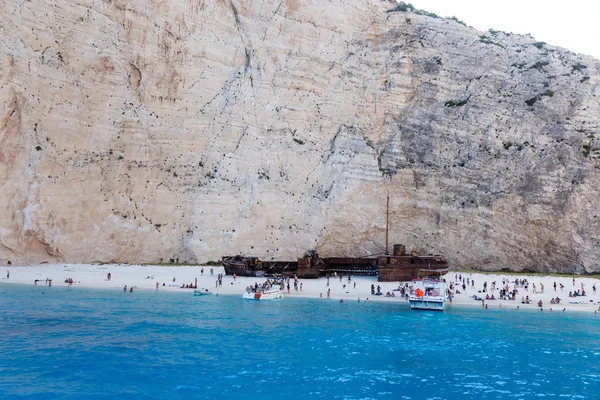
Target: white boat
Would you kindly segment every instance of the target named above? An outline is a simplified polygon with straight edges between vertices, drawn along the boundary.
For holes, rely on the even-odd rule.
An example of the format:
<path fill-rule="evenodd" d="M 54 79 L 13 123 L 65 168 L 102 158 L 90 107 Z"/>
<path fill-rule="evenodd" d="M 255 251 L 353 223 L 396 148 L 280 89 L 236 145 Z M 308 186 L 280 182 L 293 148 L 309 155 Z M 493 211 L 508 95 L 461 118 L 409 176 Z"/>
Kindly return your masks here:
<path fill-rule="evenodd" d="M 427 276 L 426 277 L 417 279 L 414 283 L 409 295 L 409 301 L 411 309 L 443 311 L 446 305 L 447 295 L 446 286 L 441 276 L 437 277 Z"/>
<path fill-rule="evenodd" d="M 245 292 L 242 297 L 245 299 L 262 300 L 283 299 L 283 285 L 281 281 L 271 280 L 273 279 L 266 281 L 263 285 L 256 287 L 247 287 Z"/>
<path fill-rule="evenodd" d="M 263 300 L 278 299 L 283 298 L 283 292 L 280 290 L 271 290 L 267 291 L 263 290 L 264 291 L 252 292 L 252 291 L 244 293 L 242 297 L 245 299 Z"/>
<path fill-rule="evenodd" d="M 212 292 L 205 288 L 202 288 L 194 290 L 194 296 L 203 296 L 212 294 Z"/>

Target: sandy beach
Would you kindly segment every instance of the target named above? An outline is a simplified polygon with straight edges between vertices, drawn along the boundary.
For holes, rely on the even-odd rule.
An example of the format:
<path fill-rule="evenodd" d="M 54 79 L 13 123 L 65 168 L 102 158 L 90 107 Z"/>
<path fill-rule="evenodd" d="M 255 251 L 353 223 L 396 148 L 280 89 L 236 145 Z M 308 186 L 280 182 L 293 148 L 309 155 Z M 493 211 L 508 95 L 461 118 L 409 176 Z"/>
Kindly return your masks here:
<path fill-rule="evenodd" d="M 192 295 L 193 289 L 180 289 L 181 284 L 193 284 L 197 278 L 197 288 L 207 288 L 215 294 L 224 295 L 242 295 L 247 286 L 265 280 L 260 278 L 224 276 L 222 287 L 216 287 L 217 275 L 224 272 L 223 267 L 199 266 L 162 266 L 115 264 L 105 265 L 89 264 L 45 264 L 34 266 L 7 266 L 1 273 L 0 284 L 24 284 L 33 286 L 36 280 L 40 289 L 47 285 L 46 279 L 52 279 L 52 287 L 68 287 L 67 279 L 73 279 L 72 290 L 80 288 L 94 288 L 122 290 L 126 284 L 128 289 L 133 286 L 135 290 L 156 290 L 157 281 L 159 291 L 182 292 L 187 291 Z M 495 300 L 485 300 L 489 308 L 520 309 L 538 309 L 537 301 L 542 300 L 544 311 L 563 311 L 561 310 L 595 312 L 600 308 L 600 279 L 584 277 L 529 275 L 488 274 L 453 271 L 444 276 L 447 283 L 455 282 L 458 275 L 476 281 L 473 288 L 470 282 L 464 292 L 461 283 L 455 286 L 461 293 L 454 296 L 452 306 L 462 306 L 481 307 L 481 302 L 473 299 L 473 295 L 483 298 L 494 293 Z M 365 300 L 407 303 L 404 299 L 397 297 L 371 296 L 371 285 L 380 286 L 382 293 L 393 292 L 402 282 L 377 282 L 377 277 L 351 277 L 350 282 L 345 275 L 341 280 L 337 277 L 331 277 L 328 288 L 326 278 L 301 280 L 302 290 L 295 291 L 292 284 L 290 292 L 285 297 L 326 298 L 327 290 L 331 289 L 331 299 L 349 301 Z M 527 292 L 522 286 L 517 288 L 519 292 L 515 300 L 498 300 L 500 288 L 507 284 L 512 292 L 516 279 L 527 279 L 529 283 Z M 582 288 L 582 284 L 587 296 L 570 298 L 569 293 Z M 521 304 L 521 298 L 529 295 L 531 304 Z M 551 298 L 561 297 L 561 304 L 551 304 Z M 487 292 L 482 292 L 485 281 L 487 284 Z M 493 282 L 496 282 L 495 290 L 491 290 Z M 538 293 L 534 293 L 533 284 L 535 284 Z M 598 290 L 595 294 L 593 288 L 594 284 Z M 106 278 L 110 272 L 111 280 Z M 565 288 L 560 289 L 561 283 Z M 557 286 L 555 292 L 554 281 Z M 541 294 L 542 284 L 544 289 Z"/>

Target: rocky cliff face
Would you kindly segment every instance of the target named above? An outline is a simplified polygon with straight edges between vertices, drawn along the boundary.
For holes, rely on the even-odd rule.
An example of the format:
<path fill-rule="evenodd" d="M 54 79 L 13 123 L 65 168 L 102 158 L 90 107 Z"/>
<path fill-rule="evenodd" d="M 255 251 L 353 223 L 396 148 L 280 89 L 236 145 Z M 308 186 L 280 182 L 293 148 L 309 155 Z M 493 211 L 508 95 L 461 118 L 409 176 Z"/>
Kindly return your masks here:
<path fill-rule="evenodd" d="M 6 0 L 0 4 L 0 261 L 18 263 L 53 261 L 154 262 L 214 260 L 225 254 L 242 253 L 277 259 L 297 257 L 310 248 L 329 256 L 374 254 L 384 250 L 386 193 L 390 192 L 390 240 L 425 253 L 444 254 L 453 266 L 487 269 L 502 268 L 581 272 L 600 271 L 600 61 L 535 41 L 532 37 L 477 31 L 452 21 L 392 9 L 396 6 L 382 1 L 304 0 L 259 1 L 239 0 L 67 0 L 59 2 Z"/>

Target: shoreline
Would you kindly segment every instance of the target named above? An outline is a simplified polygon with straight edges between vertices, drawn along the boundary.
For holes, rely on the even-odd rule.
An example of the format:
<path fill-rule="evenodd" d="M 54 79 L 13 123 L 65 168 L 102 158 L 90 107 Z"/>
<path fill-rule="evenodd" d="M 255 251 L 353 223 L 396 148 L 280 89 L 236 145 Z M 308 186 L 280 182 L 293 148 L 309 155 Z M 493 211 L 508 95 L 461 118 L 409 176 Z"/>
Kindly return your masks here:
<path fill-rule="evenodd" d="M 128 292 L 131 286 L 136 290 L 156 290 L 156 283 L 159 283 L 158 291 L 177 292 L 188 292 L 191 297 L 194 289 L 180 287 L 181 283 L 192 284 L 197 278 L 197 288 L 207 288 L 212 294 L 242 296 L 247 286 L 262 282 L 266 278 L 241 277 L 223 276 L 223 286 L 215 288 L 217 275 L 224 272 L 223 267 L 207 266 L 137 265 L 127 264 L 43 264 L 34 266 L 6 266 L 4 270 L 0 270 L 0 284 L 20 284 L 34 286 L 34 280 L 39 279 L 38 286 L 44 287 L 45 278 L 52 279 L 52 287 L 69 287 L 64 279 L 73 278 L 73 288 L 122 290 L 126 284 Z M 513 291 L 515 279 L 527 279 L 529 283 L 528 292 L 519 286 L 516 300 L 484 300 L 490 309 L 525 310 L 538 310 L 537 302 L 542 299 L 543 311 L 562 312 L 564 307 L 567 311 L 596 312 L 600 309 L 600 279 L 583 276 L 565 276 L 467 272 L 452 271 L 444 276 L 448 285 L 459 277 L 476 281 L 475 287 L 468 286 L 464 293 L 456 294 L 449 306 L 481 308 L 481 301 L 472 300 L 473 294 L 482 297 L 493 293 L 497 298 L 500 286 L 509 285 L 509 289 Z M 289 294 L 284 290 L 284 297 L 326 299 L 327 288 L 331 290 L 331 300 L 357 301 L 366 302 L 368 297 L 370 302 L 394 302 L 408 305 L 408 301 L 398 296 L 399 292 L 393 290 L 398 288 L 400 282 L 378 282 L 376 277 L 351 277 L 350 282 L 346 275 L 341 279 L 337 277 L 330 277 L 330 283 L 327 287 L 327 278 L 309 279 L 301 279 L 302 290 L 295 291 L 292 286 Z M 381 286 L 381 293 L 395 293 L 397 297 L 375 296 L 371 295 L 371 285 Z M 570 298 L 567 292 L 582 288 L 582 283 L 587 296 Z M 520 299 L 525 296 L 529 296 L 532 304 L 521 304 Z M 550 304 L 550 299 L 557 296 L 561 298 L 561 304 Z M 539 290 L 543 284 L 544 293 L 534 293 L 533 288 L 534 283 Z M 483 282 L 487 282 L 488 292 L 483 292 Z M 490 291 L 492 282 L 496 282 L 496 290 Z M 462 284 L 455 287 L 463 293 Z M 10 278 L 6 278 L 6 271 L 10 271 Z M 593 293 L 593 285 L 597 286 L 597 292 Z M 564 287 L 563 291 L 559 290 L 561 283 Z M 111 272 L 110 282 L 106 277 Z M 554 281 L 558 285 L 555 292 Z M 579 303 L 573 305 L 569 301 Z M 213 276 L 209 275 L 212 268 Z"/>

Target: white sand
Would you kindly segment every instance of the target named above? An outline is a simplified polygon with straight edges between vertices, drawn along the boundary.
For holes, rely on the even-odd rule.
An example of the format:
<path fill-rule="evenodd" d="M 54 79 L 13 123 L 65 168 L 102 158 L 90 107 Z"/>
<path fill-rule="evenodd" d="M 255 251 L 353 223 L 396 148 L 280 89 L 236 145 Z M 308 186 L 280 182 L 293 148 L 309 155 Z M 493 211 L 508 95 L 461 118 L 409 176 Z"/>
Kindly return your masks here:
<path fill-rule="evenodd" d="M 123 290 L 124 285 L 133 286 L 138 290 L 156 290 L 156 282 L 159 282 L 159 291 L 189 292 L 191 297 L 193 289 L 179 289 L 182 283 L 192 284 L 198 278 L 198 288 L 204 287 L 216 294 L 235 295 L 241 296 L 247 286 L 263 282 L 263 278 L 238 277 L 234 282 L 233 276 L 224 276 L 222 288 L 215 288 L 217 274 L 224 273 L 223 267 L 197 266 L 148 266 L 119 264 L 115 265 L 46 264 L 34 266 L 7 266 L 4 270 L 0 270 L 0 284 L 22 284 L 33 285 L 37 278 L 40 289 L 44 287 L 46 278 L 52 279 L 52 287 L 68 287 L 64 279 L 73 278 L 72 291 L 81 288 L 95 288 Z M 517 309 L 537 309 L 537 302 L 542 299 L 544 311 L 562 311 L 562 309 L 593 312 L 600 307 L 600 279 L 575 276 L 576 283 L 573 287 L 572 277 L 462 273 L 463 276 L 475 280 L 476 285 L 473 290 L 469 284 L 465 293 L 457 294 L 452 305 L 468 305 L 480 308 L 482 303 L 469 298 L 474 294 L 484 298 L 486 294 L 497 296 L 504 277 L 509 281 L 509 289 L 513 289 L 515 279 L 529 279 L 529 289 L 526 293 L 523 288 L 519 288 L 518 301 L 492 300 L 486 302 L 490 308 Z M 371 296 L 371 285 L 380 285 L 384 294 L 398 287 L 399 282 L 377 282 L 377 277 L 353 277 L 350 283 L 345 276 L 340 283 L 339 277 L 330 277 L 331 298 L 335 300 L 356 301 L 359 297 L 363 302 L 368 298 L 374 301 L 388 301 L 401 303 L 407 306 L 407 301 L 398 297 Z M 292 284 L 290 293 L 285 297 L 302 297 L 319 298 L 321 294 L 325 300 L 327 293 L 326 278 L 318 279 L 302 279 L 303 291 L 294 291 Z M 582 282 L 587 293 L 586 297 L 568 298 L 568 292 L 581 288 Z M 530 305 L 520 304 L 521 297 L 527 295 L 533 300 Z M 540 291 L 540 283 L 544 284 L 544 293 L 533 294 L 533 282 Z M 452 272 L 445 276 L 447 282 L 453 282 L 458 272 Z M 550 299 L 557 296 L 561 298 L 561 305 L 550 305 Z M 483 287 L 485 280 L 488 284 L 488 293 L 478 293 Z M 495 292 L 490 290 L 493 280 L 497 285 Z M 562 293 L 558 287 L 561 282 L 565 286 Z M 595 283 L 598 290 L 594 295 L 592 287 Z M 554 291 L 553 282 L 557 282 L 557 292 Z M 10 279 L 6 278 L 6 270 L 10 271 Z M 110 281 L 106 280 L 109 272 L 112 276 Z M 579 304 L 569 304 L 570 300 Z M 462 287 L 456 286 L 462 293 Z M 210 276 L 211 267 L 214 273 Z"/>

